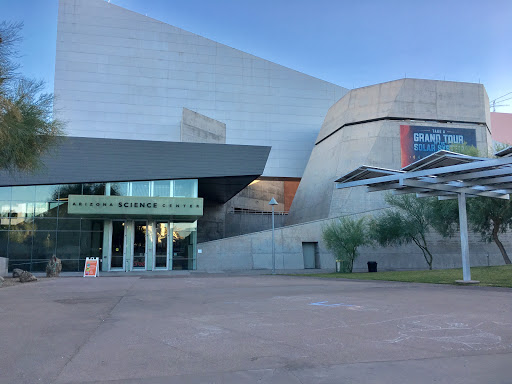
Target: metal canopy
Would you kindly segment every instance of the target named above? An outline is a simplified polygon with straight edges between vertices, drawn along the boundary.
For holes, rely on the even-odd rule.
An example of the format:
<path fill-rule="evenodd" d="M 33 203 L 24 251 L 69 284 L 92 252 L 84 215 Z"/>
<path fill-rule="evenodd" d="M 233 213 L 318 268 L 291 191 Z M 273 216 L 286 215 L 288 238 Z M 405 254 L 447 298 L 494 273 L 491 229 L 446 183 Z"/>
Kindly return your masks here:
<path fill-rule="evenodd" d="M 336 180 L 338 189 L 360 186 L 367 186 L 367 192 L 392 190 L 394 194 L 416 193 L 417 197 L 427 197 L 436 196 L 440 199 L 458 198 L 463 268 L 463 277 L 465 282 L 471 282 L 469 258 L 466 206 L 466 196 L 480 196 L 509 199 L 512 192 L 512 150 L 509 148 L 498 153 L 501 158 L 491 159 L 462 155 L 447 151 L 439 151 L 405 167 L 401 171 L 366 166 L 362 166 Z"/>

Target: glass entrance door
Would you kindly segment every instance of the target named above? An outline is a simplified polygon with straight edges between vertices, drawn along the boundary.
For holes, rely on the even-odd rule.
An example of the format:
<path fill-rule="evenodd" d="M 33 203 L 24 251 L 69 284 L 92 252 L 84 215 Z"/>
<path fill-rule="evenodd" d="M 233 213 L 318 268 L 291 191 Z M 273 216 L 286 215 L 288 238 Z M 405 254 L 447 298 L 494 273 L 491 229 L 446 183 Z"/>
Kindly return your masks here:
<path fill-rule="evenodd" d="M 124 270 L 125 248 L 125 229 L 126 225 L 125 221 L 112 221 L 111 243 L 110 262 L 110 270 Z"/>
<path fill-rule="evenodd" d="M 169 229 L 170 227 L 168 222 L 156 222 L 155 234 L 154 253 L 154 269 L 160 269 L 164 270 L 168 269 L 169 247 Z"/>
<path fill-rule="evenodd" d="M 146 269 L 147 243 L 147 230 L 148 228 L 147 221 L 134 221 L 133 244 L 133 269 Z"/>

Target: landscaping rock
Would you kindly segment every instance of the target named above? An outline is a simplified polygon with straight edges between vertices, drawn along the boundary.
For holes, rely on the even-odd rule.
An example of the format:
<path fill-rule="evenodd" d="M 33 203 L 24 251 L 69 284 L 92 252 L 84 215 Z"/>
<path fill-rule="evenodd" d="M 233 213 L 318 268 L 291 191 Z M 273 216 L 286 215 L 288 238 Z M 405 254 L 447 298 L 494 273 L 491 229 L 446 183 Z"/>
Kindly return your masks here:
<path fill-rule="evenodd" d="M 22 272 L 24 272 L 23 270 L 18 268 L 14 268 L 12 273 L 12 277 L 15 278 L 20 277 L 20 274 L 21 276 Z"/>
<path fill-rule="evenodd" d="M 46 267 L 46 273 L 47 277 L 58 277 L 62 269 L 62 265 L 61 260 L 54 255 L 53 255 L 51 259 L 49 261 Z"/>
<path fill-rule="evenodd" d="M 19 281 L 23 283 L 35 281 L 37 281 L 37 278 L 31 273 L 27 271 L 22 271 L 22 272 L 19 277 Z"/>

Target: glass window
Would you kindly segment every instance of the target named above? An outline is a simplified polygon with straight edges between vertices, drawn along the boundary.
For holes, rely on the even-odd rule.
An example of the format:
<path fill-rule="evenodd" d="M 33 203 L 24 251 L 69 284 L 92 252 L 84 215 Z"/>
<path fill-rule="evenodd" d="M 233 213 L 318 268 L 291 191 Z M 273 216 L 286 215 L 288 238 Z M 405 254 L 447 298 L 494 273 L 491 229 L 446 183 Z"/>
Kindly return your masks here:
<path fill-rule="evenodd" d="M 0 201 L 0 217 L 9 217 L 10 209 L 10 201 Z"/>
<path fill-rule="evenodd" d="M 58 208 L 60 204 L 61 203 L 53 202 L 46 202 L 42 203 L 35 203 L 35 216 L 38 217 L 57 217 L 58 215 Z"/>
<path fill-rule="evenodd" d="M 81 222 L 81 230 L 82 232 L 89 231 L 98 231 L 103 232 L 104 222 L 103 220 L 91 219 L 82 219 Z"/>
<path fill-rule="evenodd" d="M 59 197 L 59 192 L 60 186 L 58 185 L 39 185 L 35 187 L 35 200 L 38 201 L 57 201 Z"/>
<path fill-rule="evenodd" d="M 32 259 L 41 260 L 49 259 L 55 252 L 56 238 L 56 231 L 36 231 L 34 232 Z"/>
<path fill-rule="evenodd" d="M 153 194 L 153 196 L 158 197 L 170 197 L 171 195 L 171 182 L 170 180 L 160 181 L 154 181 Z"/>
<path fill-rule="evenodd" d="M 6 217 L 0 217 L 0 230 L 7 230 L 9 229 L 9 225 L 10 219 Z M 1 252 L 0 254 L 1 256 Z"/>
<path fill-rule="evenodd" d="M 196 223 L 175 223 L 173 230 L 173 254 L 172 258 L 173 264 L 173 269 L 178 270 L 190 270 L 195 269 L 195 260 L 194 247 L 196 244 Z"/>
<path fill-rule="evenodd" d="M 17 187 L 12 187 L 12 200 L 21 201 L 33 202 L 35 199 L 35 186 L 15 186 Z"/>
<path fill-rule="evenodd" d="M 25 217 L 33 217 L 34 215 L 34 203 L 17 202 L 13 201 L 11 205 L 10 216 L 11 217 L 16 217 L 20 218 Z"/>
<path fill-rule="evenodd" d="M 59 186 L 59 200 L 62 201 L 67 201 L 69 195 L 81 195 L 82 193 L 82 185 L 80 184 L 65 184 Z"/>
<path fill-rule="evenodd" d="M 11 194 L 12 188 L 10 187 L 0 187 L 0 200 L 5 200 L 10 201 L 11 199 Z"/>
<path fill-rule="evenodd" d="M 112 196 L 128 196 L 128 183 L 126 182 L 121 182 L 117 183 L 111 183 L 111 187 L 110 194 Z"/>
<path fill-rule="evenodd" d="M 105 195 L 105 183 L 92 183 L 90 184 L 83 184 L 83 195 Z"/>
<path fill-rule="evenodd" d="M 58 216 L 61 217 L 73 217 L 73 216 L 68 214 L 68 205 L 67 201 L 61 201 L 60 203 L 59 201 Z"/>
<path fill-rule="evenodd" d="M 30 263 L 31 256 L 33 231 L 9 231 L 9 247 L 8 245 L 9 259 L 12 260 L 28 260 Z M 29 269 L 30 265 L 19 265 L 14 267 L 16 268 Z"/>
<path fill-rule="evenodd" d="M 174 180 L 174 197 L 197 197 L 197 191 L 198 179 L 192 179 L 188 180 Z"/>
<path fill-rule="evenodd" d="M 57 232 L 56 253 L 56 257 L 63 259 L 78 259 L 80 251 L 80 232 L 76 231 L 76 232 L 67 231 L 65 232 Z"/>
<path fill-rule="evenodd" d="M 59 218 L 57 224 L 57 230 L 60 231 L 80 231 L 80 219 Z M 60 242 L 60 237 L 59 240 Z"/>
<path fill-rule="evenodd" d="M 6 257 L 7 255 L 8 236 L 9 232 L 7 231 L 0 231 L 0 257 Z"/>
<path fill-rule="evenodd" d="M 57 219 L 55 218 L 35 218 L 34 221 L 34 229 L 37 231 L 52 231 L 56 230 L 57 224 Z"/>
<path fill-rule="evenodd" d="M 32 231 L 36 228 L 34 228 L 34 223 L 33 218 L 11 218 L 10 221 L 10 230 L 15 230 Z"/>
<path fill-rule="evenodd" d="M 62 266 L 62 270 L 66 271 L 75 272 L 80 271 L 79 266 L 79 260 L 77 259 L 63 259 L 61 260 Z M 83 271 L 83 266 L 81 270 Z"/>
<path fill-rule="evenodd" d="M 101 258 L 102 256 L 103 236 L 103 232 L 82 232 L 80 236 L 80 259 L 84 259 L 87 257 L 97 257 Z"/>
<path fill-rule="evenodd" d="M 140 181 L 138 182 L 132 182 L 132 196 L 149 196 L 149 181 Z"/>

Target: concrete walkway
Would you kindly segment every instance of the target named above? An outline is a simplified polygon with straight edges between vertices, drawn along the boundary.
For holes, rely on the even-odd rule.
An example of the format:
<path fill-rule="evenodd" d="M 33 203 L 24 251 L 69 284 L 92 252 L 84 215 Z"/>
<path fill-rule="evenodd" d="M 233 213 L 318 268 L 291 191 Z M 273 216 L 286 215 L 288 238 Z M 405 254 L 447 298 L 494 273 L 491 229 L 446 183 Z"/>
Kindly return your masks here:
<path fill-rule="evenodd" d="M 512 290 L 508 289 L 377 282 L 330 280 L 314 278 L 259 275 L 251 276 L 197 275 L 181 276 L 157 275 L 89 278 L 72 277 L 55 279 L 0 289 L 0 383 L 332 383 L 511 383 L 510 364 L 512 360 Z"/>

